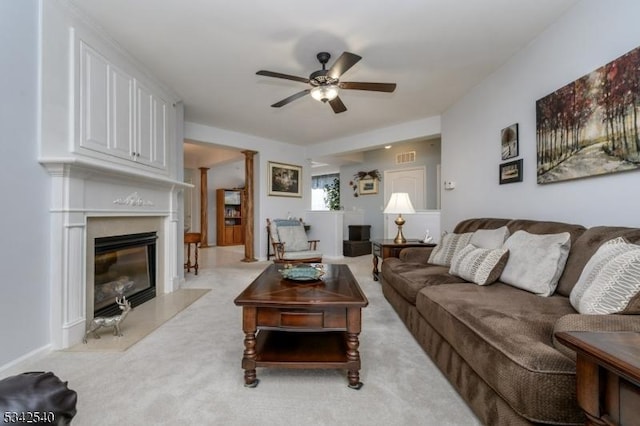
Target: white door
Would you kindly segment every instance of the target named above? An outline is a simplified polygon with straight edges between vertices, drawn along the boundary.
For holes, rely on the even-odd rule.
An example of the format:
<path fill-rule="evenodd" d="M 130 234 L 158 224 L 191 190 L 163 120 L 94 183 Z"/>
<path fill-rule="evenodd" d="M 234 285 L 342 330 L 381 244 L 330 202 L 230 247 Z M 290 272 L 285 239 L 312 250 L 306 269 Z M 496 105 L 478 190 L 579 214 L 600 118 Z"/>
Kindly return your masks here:
<path fill-rule="evenodd" d="M 384 190 L 384 206 L 386 206 L 393 192 L 404 192 L 408 193 L 413 206 L 416 211 L 422 210 L 426 209 L 426 167 L 411 168 L 385 171 L 383 176 Z M 396 230 L 396 226 L 393 222 L 397 215 L 384 215 L 384 234 L 386 239 L 390 235 L 395 236 Z"/>
<path fill-rule="evenodd" d="M 393 170 L 385 171 L 383 179 L 384 183 L 384 203 L 385 207 L 393 192 L 405 192 L 409 194 L 412 204 L 416 210 L 426 210 L 426 170 L 424 166 L 416 168 Z"/>

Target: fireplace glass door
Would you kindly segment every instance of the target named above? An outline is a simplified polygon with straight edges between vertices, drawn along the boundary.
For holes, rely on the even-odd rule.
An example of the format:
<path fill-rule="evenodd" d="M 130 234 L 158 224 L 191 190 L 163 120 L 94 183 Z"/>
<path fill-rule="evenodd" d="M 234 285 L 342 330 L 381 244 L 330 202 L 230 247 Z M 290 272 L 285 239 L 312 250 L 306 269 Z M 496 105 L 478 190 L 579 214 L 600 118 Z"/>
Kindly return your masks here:
<path fill-rule="evenodd" d="M 96 238 L 95 243 L 94 280 L 94 316 L 100 316 L 115 315 L 120 313 L 118 306 L 115 302 L 115 298 L 125 296 L 134 307 L 154 297 L 155 297 L 155 280 L 156 232 L 151 233 L 131 234 L 112 237 Z"/>

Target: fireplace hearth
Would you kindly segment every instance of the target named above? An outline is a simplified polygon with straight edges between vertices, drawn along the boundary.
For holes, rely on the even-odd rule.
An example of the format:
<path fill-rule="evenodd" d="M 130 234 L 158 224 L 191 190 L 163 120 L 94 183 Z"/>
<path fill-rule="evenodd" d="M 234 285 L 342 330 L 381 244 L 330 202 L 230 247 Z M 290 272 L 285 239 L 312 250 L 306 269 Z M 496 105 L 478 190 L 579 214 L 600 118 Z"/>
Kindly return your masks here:
<path fill-rule="evenodd" d="M 156 297 L 156 246 L 157 236 L 156 232 L 141 233 L 95 238 L 94 275 L 94 316 L 108 316 L 121 314 L 115 299 L 124 295 L 131 302 L 132 308 Z"/>

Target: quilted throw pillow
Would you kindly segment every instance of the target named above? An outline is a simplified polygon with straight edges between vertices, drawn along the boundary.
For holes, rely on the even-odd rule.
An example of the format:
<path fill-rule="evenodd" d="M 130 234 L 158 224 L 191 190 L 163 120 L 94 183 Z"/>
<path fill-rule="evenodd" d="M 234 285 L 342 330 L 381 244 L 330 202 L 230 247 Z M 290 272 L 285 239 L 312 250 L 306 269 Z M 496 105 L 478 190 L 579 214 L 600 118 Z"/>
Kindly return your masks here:
<path fill-rule="evenodd" d="M 534 234 L 524 231 L 518 231 L 506 240 L 503 247 L 509 250 L 509 259 L 500 277 L 501 281 L 512 286 L 546 297 L 552 295 L 565 266 L 571 243 L 570 234 L 566 232 L 554 234 Z"/>
<path fill-rule="evenodd" d="M 468 233 L 458 234 L 450 233 L 444 235 L 441 241 L 432 251 L 428 260 L 428 263 L 444 266 L 450 266 L 453 256 L 461 249 L 468 245 L 473 233 Z"/>
<path fill-rule="evenodd" d="M 508 259 L 509 254 L 508 250 L 503 248 L 495 249 L 478 248 L 471 243 L 456 253 L 451 262 L 451 267 L 449 273 L 479 285 L 487 285 L 493 283 L 499 278 Z"/>
<path fill-rule="evenodd" d="M 628 243 L 624 238 L 618 237 L 603 244 L 586 264 L 576 284 L 570 294 L 570 301 L 572 305 L 579 313 L 584 314 L 640 313 L 640 246 Z"/>

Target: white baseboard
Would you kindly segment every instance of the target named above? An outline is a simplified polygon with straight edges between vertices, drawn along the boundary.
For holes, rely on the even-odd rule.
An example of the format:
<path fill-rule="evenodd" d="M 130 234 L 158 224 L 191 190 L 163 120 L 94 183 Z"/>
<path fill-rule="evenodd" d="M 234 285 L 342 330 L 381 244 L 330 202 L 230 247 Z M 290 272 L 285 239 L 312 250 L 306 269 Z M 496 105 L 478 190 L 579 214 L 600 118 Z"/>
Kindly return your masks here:
<path fill-rule="evenodd" d="M 0 366 L 0 378 L 13 375 L 19 374 L 24 372 L 25 364 L 36 361 L 41 358 L 50 353 L 52 349 L 52 344 L 47 344 L 28 353 L 4 365 Z"/>

